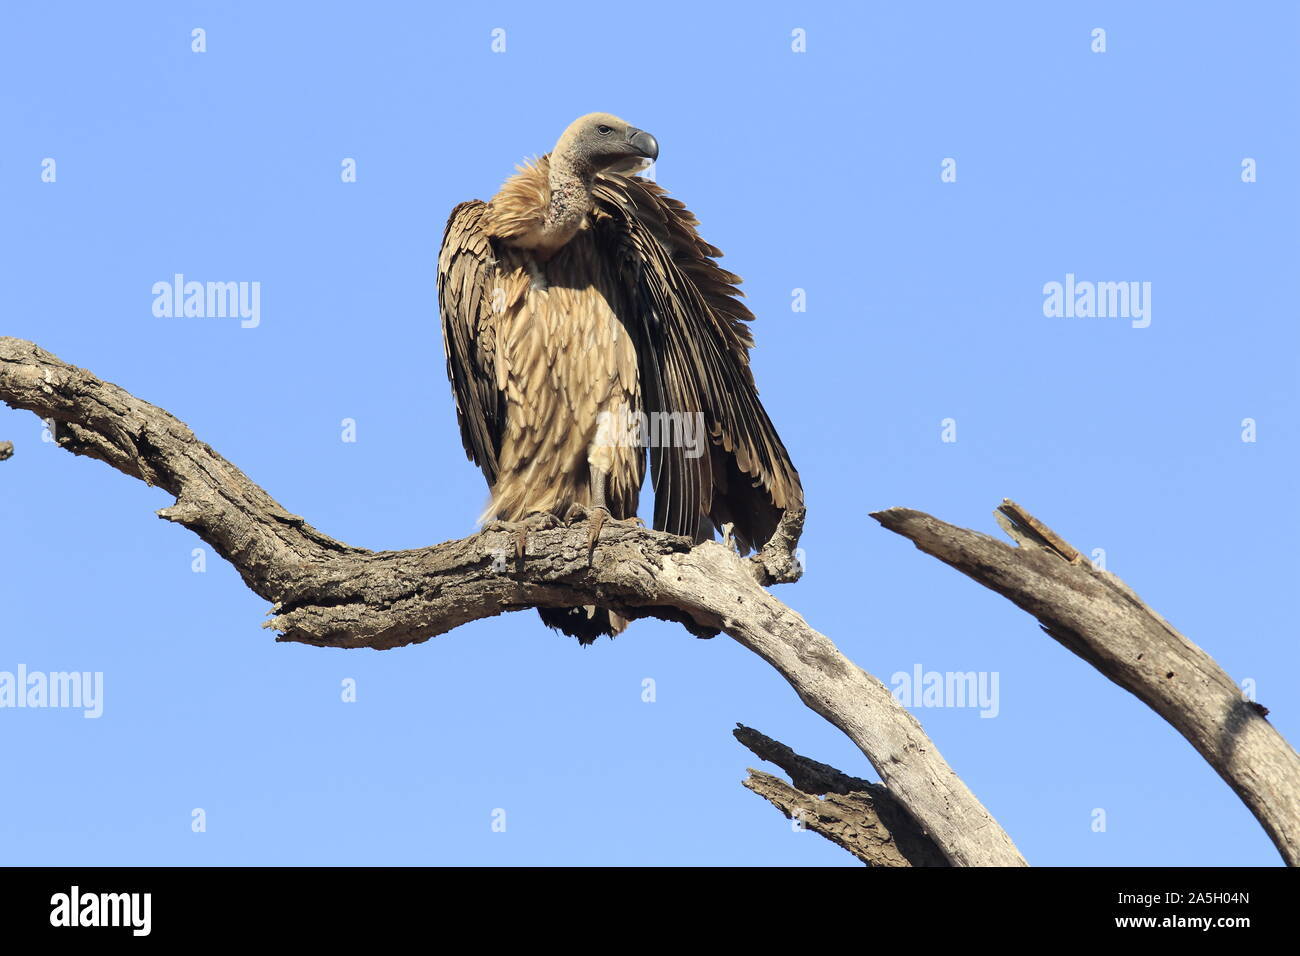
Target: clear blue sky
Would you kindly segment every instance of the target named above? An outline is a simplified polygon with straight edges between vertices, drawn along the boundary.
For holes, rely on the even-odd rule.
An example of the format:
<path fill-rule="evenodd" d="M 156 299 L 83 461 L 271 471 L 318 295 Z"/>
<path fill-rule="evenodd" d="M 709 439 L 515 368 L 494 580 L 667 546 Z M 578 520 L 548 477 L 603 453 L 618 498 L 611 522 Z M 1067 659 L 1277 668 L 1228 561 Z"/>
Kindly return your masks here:
<path fill-rule="evenodd" d="M 24 337 L 174 413 L 294 512 L 347 543 L 381 549 L 423 546 L 470 533 L 486 488 L 460 450 L 436 313 L 435 258 L 446 216 L 457 201 L 489 197 L 520 158 L 545 152 L 576 115 L 606 109 L 655 134 L 662 146 L 657 179 L 696 212 L 758 313 L 754 365 L 764 399 L 803 475 L 809 507 L 806 579 L 779 594 L 871 673 L 977 671 L 999 675 L 999 716 L 957 707 L 916 711 L 942 752 L 1036 864 L 1263 864 L 1279 860 L 1254 818 L 1188 744 L 1154 714 L 1041 633 L 1031 617 L 877 526 L 867 512 L 900 504 L 989 532 L 1000 499 L 1011 496 L 1119 575 L 1239 680 L 1253 679 L 1279 730 L 1297 741 L 1297 450 L 1298 8 L 1292 4 L 1129 3 L 613 5 L 557 16 L 538 4 L 277 4 L 273 3 L 10 4 L 0 22 L 0 333 Z M 166 494 L 42 441 L 35 416 L 1 409 L 0 432 L 17 450 L 0 468 L 0 671 L 102 671 L 105 713 L 93 721 L 72 710 L 0 710 L 0 862 L 32 864 L 852 864 L 847 854 L 790 824 L 739 784 L 754 759 L 729 734 L 739 720 L 846 771 L 872 776 L 866 760 L 765 665 L 726 637 L 704 642 L 656 621 L 584 650 L 522 613 L 476 623 L 419 646 L 379 653 L 278 645 L 260 625 L 267 608 L 218 557 L 192 572 L 193 534 L 153 517 Z M 194 280 L 261 282 L 261 323 L 153 316 L 151 287 L 178 272 Z M 1151 282 L 1151 320 L 1045 317 L 1043 285 L 1081 280 Z M 192 28 L 206 29 L 207 53 L 191 53 Z M 1242 159 L 1257 160 L 1258 182 L 1242 183 Z M 356 159 L 357 183 L 340 182 L 343 159 Z M 339 701 L 344 679 L 357 681 L 358 702 Z M 357 442 L 340 441 L 342 419 L 357 421 Z M 791 311 L 792 289 L 806 289 L 807 312 Z M 206 810 L 207 832 L 191 832 L 192 809 Z M 940 182 L 945 158 L 957 160 L 957 182 Z M 791 52 L 793 29 L 806 30 L 807 53 Z M 1241 441 L 1243 418 L 1257 421 L 1257 442 Z M 1090 51 L 1095 27 L 1106 29 L 1106 53 Z M 491 52 L 493 28 L 506 30 L 506 52 Z M 43 159 L 56 160 L 56 182 L 41 182 Z"/>

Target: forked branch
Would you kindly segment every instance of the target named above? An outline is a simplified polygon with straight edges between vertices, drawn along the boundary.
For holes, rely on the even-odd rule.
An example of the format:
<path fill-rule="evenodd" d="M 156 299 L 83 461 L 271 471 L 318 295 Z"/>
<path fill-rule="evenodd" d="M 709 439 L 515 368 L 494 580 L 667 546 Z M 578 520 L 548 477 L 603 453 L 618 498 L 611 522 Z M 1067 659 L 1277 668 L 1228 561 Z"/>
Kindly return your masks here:
<path fill-rule="evenodd" d="M 788 514 L 771 548 L 746 561 L 716 541 L 693 546 L 687 539 L 643 529 L 607 526 L 590 556 L 584 527 L 539 527 L 529 534 L 526 558 L 515 562 L 511 535 L 490 531 L 420 550 L 373 552 L 336 541 L 285 509 L 174 416 L 22 340 L 0 337 L 0 400 L 53 422 L 57 444 L 163 489 L 176 500 L 157 513 L 192 530 L 235 566 L 249 588 L 272 603 L 272 626 L 283 640 L 325 646 L 388 648 L 420 642 L 474 620 L 524 608 L 600 604 L 631 618 L 651 616 L 680 622 L 697 635 L 727 634 L 777 668 L 805 703 L 848 735 L 874 766 L 887 790 L 955 865 L 1025 865 L 1014 845 L 885 686 L 844 657 L 832 643 L 762 586 L 799 577 L 799 562 L 793 558 L 803 514 Z"/>
<path fill-rule="evenodd" d="M 950 525 L 921 512 L 896 507 L 873 515 L 884 527 L 912 540 L 919 549 L 950 565 L 1034 615 L 1044 631 L 1117 684 L 1134 694 L 1178 730 L 1227 782 L 1259 820 L 1289 866 L 1300 865 L 1300 757 L 1266 718 L 1267 709 L 1245 698 L 1242 691 L 1206 652 L 1183 636 L 1114 574 L 1096 568 L 1072 546 L 1018 505 L 1008 500 L 997 510 L 998 521 L 1019 546 L 1014 547 L 989 536 Z"/>

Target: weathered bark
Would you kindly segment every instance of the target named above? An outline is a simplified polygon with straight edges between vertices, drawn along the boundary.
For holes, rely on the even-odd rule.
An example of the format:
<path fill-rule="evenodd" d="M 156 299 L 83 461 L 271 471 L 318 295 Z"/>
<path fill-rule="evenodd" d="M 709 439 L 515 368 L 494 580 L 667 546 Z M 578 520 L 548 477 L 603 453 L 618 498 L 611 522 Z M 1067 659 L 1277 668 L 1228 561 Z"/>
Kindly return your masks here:
<path fill-rule="evenodd" d="M 9 459 L 13 454 L 13 443 L 10 441 L 0 442 L 0 462 Z"/>
<path fill-rule="evenodd" d="M 643 529 L 607 525 L 593 554 L 586 553 L 586 529 L 536 522 L 524 561 L 513 561 L 514 536 L 493 530 L 433 547 L 397 552 L 372 552 L 336 541 L 289 512 L 169 414 L 22 340 L 0 337 L 0 400 L 56 422 L 56 442 L 73 453 L 99 459 L 174 496 L 175 503 L 157 513 L 194 531 L 234 565 L 249 588 L 273 604 L 272 626 L 283 640 L 326 646 L 389 648 L 423 641 L 465 623 L 511 610 L 601 604 L 629 618 L 652 616 L 678 621 L 701 636 L 723 631 L 776 667 L 808 706 L 844 731 L 869 759 L 890 791 L 955 865 L 1025 865 L 1013 843 L 949 766 L 915 720 L 880 682 L 845 658 L 831 641 L 765 590 L 762 584 L 794 580 L 801 569 L 792 557 L 803 515 L 788 514 L 772 547 L 747 560 L 715 541 L 692 547 L 690 540 Z"/>
<path fill-rule="evenodd" d="M 816 832 L 869 865 L 885 867 L 949 866 L 941 850 L 919 827 L 884 786 L 844 774 L 830 766 L 799 755 L 789 747 L 741 724 L 733 733 L 740 742 L 762 759 L 776 764 L 790 775 L 793 786 L 770 774 L 751 769 L 744 786 L 768 800 L 790 819 L 798 819 L 806 829 Z"/>
<path fill-rule="evenodd" d="M 1256 816 L 1289 865 L 1300 865 L 1300 756 L 1266 719 L 1267 709 L 1245 698 L 1236 683 L 1205 653 L 1149 607 L 1117 576 L 1096 568 L 1074 548 L 1019 506 L 1008 500 L 998 510 L 998 521 L 1020 546 L 1014 547 L 986 535 L 950 525 L 918 511 L 896 508 L 872 515 L 886 528 L 912 540 L 919 549 L 947 563 L 1037 617 L 1044 631 L 1115 683 L 1130 691 L 1176 728 L 1216 770 Z"/>

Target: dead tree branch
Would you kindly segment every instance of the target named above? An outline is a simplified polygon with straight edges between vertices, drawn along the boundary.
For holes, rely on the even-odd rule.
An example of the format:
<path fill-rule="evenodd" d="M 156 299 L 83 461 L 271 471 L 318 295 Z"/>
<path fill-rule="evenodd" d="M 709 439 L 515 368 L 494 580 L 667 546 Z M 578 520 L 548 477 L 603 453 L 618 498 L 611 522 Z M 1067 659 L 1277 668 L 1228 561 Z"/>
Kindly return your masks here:
<path fill-rule="evenodd" d="M 606 526 L 593 555 L 587 556 L 584 527 L 540 526 L 528 536 L 528 553 L 522 562 L 513 561 L 513 537 L 493 530 L 420 550 L 373 552 L 338 542 L 286 510 L 173 416 L 20 339 L 0 338 L 0 401 L 54 421 L 56 442 L 73 453 L 95 458 L 169 493 L 176 502 L 157 513 L 190 529 L 234 565 L 249 588 L 273 604 L 271 622 L 281 640 L 324 646 L 390 648 L 424 641 L 470 621 L 524 608 L 601 604 L 631 618 L 651 616 L 677 621 L 698 635 L 724 632 L 777 668 L 805 704 L 846 733 L 870 760 L 887 788 L 955 865 L 1025 865 L 1011 840 L 949 766 L 915 720 L 879 681 L 845 658 L 832 643 L 760 584 L 797 578 L 799 562 L 767 551 L 747 561 L 715 541 L 692 547 L 689 540 L 650 530 Z M 793 552 L 803 515 L 793 514 L 783 523 L 777 547 Z"/>
<path fill-rule="evenodd" d="M 816 832 L 869 865 L 886 867 L 949 866 L 941 850 L 916 824 L 884 786 L 844 774 L 830 766 L 799 755 L 789 747 L 741 724 L 732 732 L 741 743 L 762 759 L 776 764 L 790 775 L 793 786 L 772 775 L 751 769 L 744 786 L 768 800 L 788 818 L 800 820 L 806 829 Z"/>
<path fill-rule="evenodd" d="M 997 511 L 998 522 L 1018 544 L 1017 548 L 985 535 L 950 525 L 921 512 L 898 508 L 872 514 L 884 527 L 912 540 L 917 547 L 1012 601 L 1038 619 L 1044 631 L 1118 685 L 1134 694 L 1178 730 L 1231 786 L 1263 826 L 1289 866 L 1300 865 L 1300 756 L 1265 718 L 1267 709 L 1245 698 L 1240 688 L 1203 650 L 1184 637 L 1113 574 L 1096 568 L 1079 552 L 1014 502 L 1006 501 Z"/>

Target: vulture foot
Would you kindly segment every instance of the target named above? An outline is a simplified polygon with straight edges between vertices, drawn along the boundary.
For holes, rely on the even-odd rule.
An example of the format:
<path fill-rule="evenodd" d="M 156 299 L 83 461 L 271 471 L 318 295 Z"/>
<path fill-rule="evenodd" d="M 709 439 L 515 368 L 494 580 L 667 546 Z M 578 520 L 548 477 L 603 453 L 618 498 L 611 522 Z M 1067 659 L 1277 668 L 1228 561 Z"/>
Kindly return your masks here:
<path fill-rule="evenodd" d="M 515 537 L 515 558 L 522 563 L 525 555 L 528 534 L 529 530 L 550 530 L 561 526 L 560 520 L 550 513 L 542 512 L 529 513 L 522 521 L 493 520 L 485 526 L 485 530 L 510 533 Z"/>
<path fill-rule="evenodd" d="M 593 552 L 601 530 L 607 524 L 629 527 L 645 527 L 645 523 L 638 517 L 614 519 L 606 508 L 599 506 L 586 507 L 574 502 L 565 515 L 565 524 L 572 525 L 575 520 L 584 519 L 590 522 L 587 543 L 587 550 L 589 557 Z"/>

